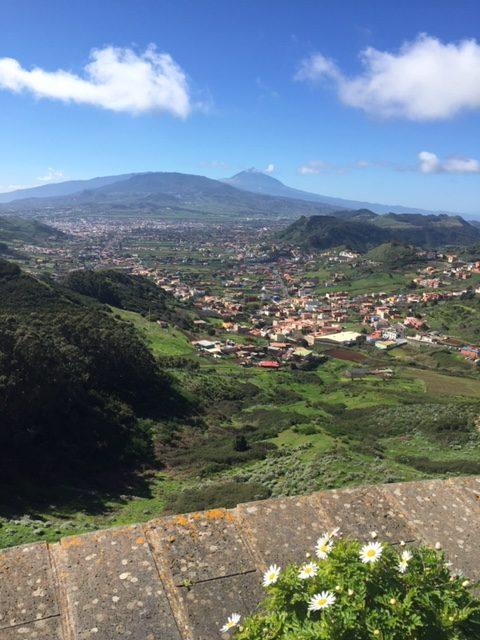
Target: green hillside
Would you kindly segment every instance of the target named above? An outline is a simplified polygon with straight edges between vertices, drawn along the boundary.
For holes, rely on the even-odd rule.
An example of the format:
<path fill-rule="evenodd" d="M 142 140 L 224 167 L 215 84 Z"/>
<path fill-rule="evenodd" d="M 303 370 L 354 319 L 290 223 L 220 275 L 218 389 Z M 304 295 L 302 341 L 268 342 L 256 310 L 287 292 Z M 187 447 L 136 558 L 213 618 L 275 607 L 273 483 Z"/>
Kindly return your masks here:
<path fill-rule="evenodd" d="M 31 244 L 41 244 L 48 240 L 57 240 L 67 237 L 64 233 L 50 226 L 33 219 L 28 219 L 15 216 L 10 217 L 4 216 L 0 216 L 0 241 L 8 243 L 15 241 L 19 241 Z"/>
<path fill-rule="evenodd" d="M 393 268 L 399 268 L 416 263 L 421 262 L 421 258 L 417 249 L 411 245 L 394 242 L 390 242 L 379 245 L 365 254 L 365 258 L 369 259 L 382 265 Z"/>
<path fill-rule="evenodd" d="M 169 377 L 161 372 L 153 356 L 132 325 L 116 320 L 108 309 L 95 302 L 87 302 L 77 294 L 50 282 L 44 282 L 24 273 L 15 264 L 1 260 L 0 265 L 0 440 L 2 455 L 1 475 L 10 479 L 19 475 L 23 481 L 39 474 L 44 478 L 63 477 L 121 466 L 125 469 L 148 457 L 151 444 L 150 435 L 139 418 L 174 415 L 177 407 L 176 398 Z"/>
<path fill-rule="evenodd" d="M 102 303 L 110 305 L 124 310 L 137 312 L 147 316 L 152 320 L 160 319 L 189 329 L 192 324 L 191 319 L 192 313 L 185 305 L 181 305 L 175 298 L 149 279 L 143 276 L 133 275 L 118 271 L 105 269 L 96 271 L 90 270 L 82 270 L 71 272 L 66 278 L 64 283 L 68 288 L 81 294 L 95 299 Z"/>
<path fill-rule="evenodd" d="M 437 248 L 443 246 L 465 246 L 480 242 L 480 230 L 458 216 L 407 214 L 391 214 L 380 216 L 368 210 L 362 209 L 354 212 L 346 211 L 339 212 L 334 216 L 313 216 L 309 218 L 303 217 L 291 224 L 279 234 L 279 238 L 285 242 L 308 248 L 321 250 L 339 246 L 345 246 L 358 251 L 364 251 L 385 243 L 404 243 L 426 248 Z"/>

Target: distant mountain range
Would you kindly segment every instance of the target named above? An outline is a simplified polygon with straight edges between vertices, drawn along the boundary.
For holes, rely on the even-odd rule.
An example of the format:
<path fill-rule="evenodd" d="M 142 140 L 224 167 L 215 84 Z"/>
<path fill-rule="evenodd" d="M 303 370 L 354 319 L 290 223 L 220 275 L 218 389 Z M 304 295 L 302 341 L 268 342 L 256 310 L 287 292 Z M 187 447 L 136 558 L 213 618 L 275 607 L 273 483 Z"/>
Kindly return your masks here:
<path fill-rule="evenodd" d="M 228 179 L 222 180 L 226 183 L 240 189 L 265 195 L 273 195 L 279 197 L 285 197 L 320 203 L 330 205 L 338 209 L 368 209 L 378 214 L 395 213 L 412 213 L 427 214 L 450 213 L 448 212 L 432 211 L 399 205 L 393 205 L 351 200 L 317 194 L 289 187 L 271 176 L 252 168 L 241 172 Z"/>
<path fill-rule="evenodd" d="M 278 238 L 283 242 L 304 248 L 321 250 L 339 246 L 344 246 L 354 250 L 364 251 L 385 243 L 394 242 L 406 243 L 425 248 L 436 248 L 444 246 L 465 246 L 480 242 L 480 229 L 472 225 L 459 216 L 407 214 L 398 214 L 378 215 L 366 208 L 356 211 L 339 212 L 339 216 L 316 216 L 300 218 L 278 234 Z"/>
<path fill-rule="evenodd" d="M 337 215 L 338 210 L 366 208 L 376 213 L 433 213 L 424 210 L 396 205 L 388 205 L 347 200 L 308 192 L 291 188 L 271 176 L 251 169 L 224 180 L 213 180 L 203 176 L 168 172 L 135 173 L 56 183 L 0 194 L 0 210 L 9 212 L 22 211 L 32 213 L 46 209 L 78 207 L 87 212 L 121 212 L 160 213 L 173 210 L 186 215 L 203 213 L 227 216 L 231 215 L 245 217 L 271 217 L 293 219 L 303 215 Z"/>
<path fill-rule="evenodd" d="M 197 175 L 163 172 L 119 176 L 116 181 L 113 177 L 97 178 L 90 181 L 49 185 L 48 194 L 40 188 L 20 192 L 18 199 L 15 192 L 1 196 L 11 198 L 9 202 L 0 205 L 0 211 L 32 213 L 46 211 L 50 213 L 64 209 L 78 209 L 85 213 L 159 214 L 176 213 L 186 216 L 205 214 L 218 216 L 293 219 L 303 215 L 321 215 L 334 213 L 336 206 L 248 192 L 216 180 Z"/>

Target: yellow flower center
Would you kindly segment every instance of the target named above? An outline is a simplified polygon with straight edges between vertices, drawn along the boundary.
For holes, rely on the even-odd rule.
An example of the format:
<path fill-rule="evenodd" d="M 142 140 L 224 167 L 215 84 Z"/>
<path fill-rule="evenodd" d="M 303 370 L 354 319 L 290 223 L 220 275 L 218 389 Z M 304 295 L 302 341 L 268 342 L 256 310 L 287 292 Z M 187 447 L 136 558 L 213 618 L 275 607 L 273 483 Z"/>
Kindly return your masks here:
<path fill-rule="evenodd" d="M 320 598 L 318 602 L 319 606 L 323 606 L 327 603 L 327 599 L 325 598 Z"/>
<path fill-rule="evenodd" d="M 368 549 L 367 556 L 370 558 L 374 557 L 376 555 L 376 551 L 374 549 L 370 549 L 369 551 Z"/>

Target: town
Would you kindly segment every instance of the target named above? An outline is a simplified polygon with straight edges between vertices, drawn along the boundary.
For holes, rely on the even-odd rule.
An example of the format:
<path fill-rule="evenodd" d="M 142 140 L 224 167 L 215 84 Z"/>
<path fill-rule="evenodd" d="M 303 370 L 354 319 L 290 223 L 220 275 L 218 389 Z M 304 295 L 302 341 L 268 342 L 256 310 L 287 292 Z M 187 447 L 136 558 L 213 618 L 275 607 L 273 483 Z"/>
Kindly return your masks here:
<path fill-rule="evenodd" d="M 200 317 L 194 321 L 197 334 L 191 342 L 204 357 L 234 359 L 238 364 L 273 369 L 289 366 L 309 366 L 329 356 L 351 360 L 354 355 L 344 348 L 355 346 L 388 350 L 406 345 L 448 349 L 459 354 L 475 366 L 480 362 L 480 340 L 470 340 L 429 322 L 430 310 L 443 301 L 453 301 L 480 296 L 480 261 L 477 256 L 434 250 L 415 249 L 411 261 L 386 276 L 383 264 L 364 254 L 341 248 L 307 254 L 294 247 L 280 247 L 274 237 L 279 222 L 266 226 L 264 221 L 225 223 L 165 220 L 81 218 L 65 216 L 45 220 L 65 233 L 68 240 L 42 247 L 24 244 L 18 248 L 28 255 L 27 266 L 34 272 L 45 271 L 58 278 L 77 268 L 111 268 L 147 277 L 181 302 L 194 306 Z"/>

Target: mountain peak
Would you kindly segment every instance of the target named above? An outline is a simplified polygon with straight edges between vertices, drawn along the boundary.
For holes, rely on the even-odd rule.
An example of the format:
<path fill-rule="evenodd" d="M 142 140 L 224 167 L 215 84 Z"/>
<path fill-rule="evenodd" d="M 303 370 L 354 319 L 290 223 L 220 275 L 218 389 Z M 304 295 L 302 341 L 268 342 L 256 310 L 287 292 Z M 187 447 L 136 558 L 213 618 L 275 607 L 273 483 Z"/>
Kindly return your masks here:
<path fill-rule="evenodd" d="M 279 180 L 253 167 L 252 167 L 236 174 L 230 178 L 222 180 L 225 183 L 240 189 L 257 193 L 262 193 L 265 195 L 283 195 L 282 191 L 287 187 Z"/>

